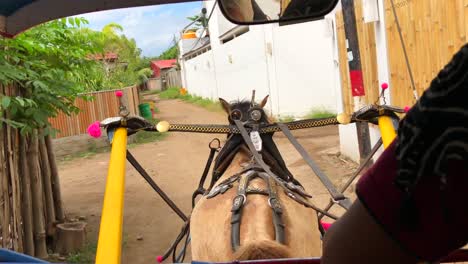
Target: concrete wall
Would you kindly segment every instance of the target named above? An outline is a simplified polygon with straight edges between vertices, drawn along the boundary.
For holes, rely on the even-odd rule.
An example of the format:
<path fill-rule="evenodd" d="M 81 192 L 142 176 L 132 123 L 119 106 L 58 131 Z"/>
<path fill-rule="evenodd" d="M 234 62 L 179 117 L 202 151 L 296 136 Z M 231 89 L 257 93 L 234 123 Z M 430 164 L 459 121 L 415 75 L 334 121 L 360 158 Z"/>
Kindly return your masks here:
<path fill-rule="evenodd" d="M 184 85 L 190 93 L 214 99 L 220 97 L 230 100 L 250 98 L 251 92 L 255 88 L 258 98 L 270 94 L 270 101 L 267 107 L 272 115 L 281 116 L 292 115 L 300 117 L 306 114 L 313 108 L 324 108 L 337 113 L 337 89 L 334 77 L 333 44 L 333 30 L 324 20 L 280 27 L 276 24 L 268 25 L 250 26 L 249 31 L 223 44 L 219 38 L 237 27 L 225 19 L 217 7 L 209 23 L 211 42 L 211 50 L 195 57 L 182 61 L 183 77 Z M 214 2 L 204 2 L 210 11 Z"/>

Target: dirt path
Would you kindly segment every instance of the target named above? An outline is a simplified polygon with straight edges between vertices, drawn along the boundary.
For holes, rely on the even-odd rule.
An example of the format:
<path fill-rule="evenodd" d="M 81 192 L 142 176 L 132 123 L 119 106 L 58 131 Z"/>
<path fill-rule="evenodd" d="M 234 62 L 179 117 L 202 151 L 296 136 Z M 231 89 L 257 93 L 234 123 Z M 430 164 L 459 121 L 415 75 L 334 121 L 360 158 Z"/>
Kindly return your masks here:
<path fill-rule="evenodd" d="M 122 263 L 155 263 L 156 256 L 162 254 L 174 240 L 181 228 L 182 222 L 164 203 L 131 166 L 127 164 L 124 222 L 124 239 Z M 209 151 L 207 145 L 214 135 L 173 133 L 161 141 L 137 146 L 130 150 L 152 177 L 187 214 L 190 212 L 191 195 L 197 184 Z M 68 214 L 72 216 L 85 216 L 88 222 L 89 240 L 96 242 L 106 177 L 109 153 L 103 153 L 90 158 L 76 159 L 59 165 L 64 202 Z M 295 132 L 296 137 L 317 161 L 324 171 L 338 184 L 344 182 L 357 165 L 338 157 L 338 127 L 325 127 Z M 160 112 L 159 119 L 175 123 L 215 123 L 224 124 L 226 118 L 223 113 L 210 112 L 202 108 L 176 100 L 157 101 Z M 291 170 L 313 196 L 314 202 L 323 207 L 329 200 L 328 194 L 299 155 L 283 136 L 277 135 L 276 139 L 281 152 Z M 136 240 L 141 236 L 144 240 Z"/>

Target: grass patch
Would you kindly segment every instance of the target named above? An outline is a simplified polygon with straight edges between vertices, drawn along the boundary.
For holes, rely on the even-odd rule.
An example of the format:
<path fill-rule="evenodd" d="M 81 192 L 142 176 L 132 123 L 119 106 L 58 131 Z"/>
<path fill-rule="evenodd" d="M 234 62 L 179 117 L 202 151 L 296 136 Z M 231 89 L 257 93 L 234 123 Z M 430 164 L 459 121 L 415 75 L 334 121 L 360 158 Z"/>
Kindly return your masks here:
<path fill-rule="evenodd" d="M 72 263 L 87 264 L 91 264 L 95 262 L 95 256 L 97 248 L 97 244 L 98 243 L 94 242 L 93 243 L 89 243 L 80 251 L 69 255 L 66 260 L 66 263 Z"/>
<path fill-rule="evenodd" d="M 70 161 L 75 159 L 78 158 L 91 158 L 98 154 L 103 153 L 110 152 L 110 146 L 105 146 L 107 147 L 99 148 L 94 148 L 92 147 L 87 151 L 80 152 L 68 155 L 66 155 L 60 158 L 58 158 L 59 161 L 64 162 Z"/>
<path fill-rule="evenodd" d="M 137 145 L 149 143 L 161 140 L 166 136 L 166 133 L 152 132 L 145 131 L 141 131 L 135 134 L 135 138 L 133 143 L 129 144 L 129 147 L 133 147 Z"/>
<path fill-rule="evenodd" d="M 162 99 L 176 99 L 180 98 L 179 88 L 173 87 L 167 89 L 166 90 L 159 93 L 159 97 Z"/>
<path fill-rule="evenodd" d="M 144 95 L 151 95 L 158 94 L 162 91 L 157 90 L 154 90 L 150 91 L 145 91 L 140 94 Z"/>
<path fill-rule="evenodd" d="M 313 109 L 304 117 L 308 119 L 326 118 L 336 117 L 336 113 L 333 112 L 326 109 Z"/>
<path fill-rule="evenodd" d="M 291 122 L 295 120 L 294 116 L 281 116 L 283 117 L 279 117 L 278 120 L 280 122 Z"/>
<path fill-rule="evenodd" d="M 198 96 L 194 96 L 189 94 L 181 95 L 180 93 L 180 89 L 175 87 L 172 87 L 160 93 L 159 96 L 162 99 L 180 99 L 187 102 L 200 106 L 210 111 L 222 111 L 222 108 L 219 102 L 216 102 L 209 99 Z"/>
<path fill-rule="evenodd" d="M 82 250 L 75 253 L 70 254 L 66 259 L 66 263 L 75 264 L 90 264 L 95 263 L 95 260 L 97 248 L 97 242 L 91 242 L 86 244 L 84 248 Z M 128 244 L 128 235 L 124 233 L 122 239 L 122 248 L 126 248 Z"/>

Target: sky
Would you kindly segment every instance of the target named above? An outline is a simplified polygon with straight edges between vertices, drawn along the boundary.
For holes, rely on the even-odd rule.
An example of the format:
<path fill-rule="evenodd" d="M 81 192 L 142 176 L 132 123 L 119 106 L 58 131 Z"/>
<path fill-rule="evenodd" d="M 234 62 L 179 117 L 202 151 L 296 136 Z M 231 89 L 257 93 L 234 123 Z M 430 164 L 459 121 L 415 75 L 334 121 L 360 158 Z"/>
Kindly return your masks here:
<path fill-rule="evenodd" d="M 80 15 L 78 17 L 85 17 L 89 22 L 87 26 L 95 30 L 100 30 L 106 25 L 112 22 L 120 24 L 124 29 L 123 33 L 129 38 L 135 38 L 138 47 L 142 50 L 142 56 L 156 56 L 160 54 L 169 47 L 173 41 L 174 35 L 184 28 L 191 21 L 186 18 L 200 13 L 202 6 L 202 2 L 184 3 L 160 5 L 113 10 L 97 12 Z"/>

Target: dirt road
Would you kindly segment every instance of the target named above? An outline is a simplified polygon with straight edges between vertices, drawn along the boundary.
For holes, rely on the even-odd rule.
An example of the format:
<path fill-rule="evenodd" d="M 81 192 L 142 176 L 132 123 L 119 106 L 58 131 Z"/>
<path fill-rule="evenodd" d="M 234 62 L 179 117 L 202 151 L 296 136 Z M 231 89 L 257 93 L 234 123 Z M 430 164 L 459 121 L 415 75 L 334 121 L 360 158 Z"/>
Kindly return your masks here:
<path fill-rule="evenodd" d="M 131 166 L 127 164 L 126 188 L 125 197 L 123 250 L 122 263 L 156 263 L 156 256 L 162 254 L 174 240 L 181 228 L 182 222 L 148 185 Z M 187 214 L 190 212 L 191 195 L 198 182 L 209 152 L 207 145 L 214 135 L 173 133 L 161 141 L 137 146 L 130 150 L 152 177 Z M 96 242 L 106 178 L 109 153 L 104 153 L 88 158 L 77 159 L 59 164 L 64 203 L 68 214 L 72 216 L 86 216 L 88 223 L 88 239 Z M 342 184 L 357 166 L 353 163 L 338 157 L 338 127 L 324 127 L 294 132 L 298 139 L 335 183 Z M 211 123 L 226 124 L 224 113 L 211 112 L 199 107 L 176 100 L 165 100 L 156 103 L 160 110 L 159 119 L 175 123 Z M 323 206 L 329 201 L 329 195 L 296 151 L 282 135 L 277 135 L 276 139 L 281 152 L 292 172 L 313 196 L 316 204 Z M 139 236 L 143 240 L 136 240 Z"/>

